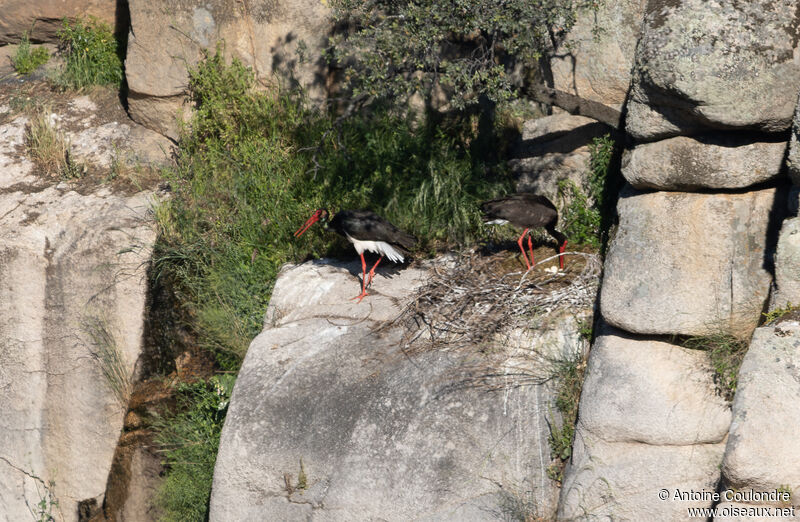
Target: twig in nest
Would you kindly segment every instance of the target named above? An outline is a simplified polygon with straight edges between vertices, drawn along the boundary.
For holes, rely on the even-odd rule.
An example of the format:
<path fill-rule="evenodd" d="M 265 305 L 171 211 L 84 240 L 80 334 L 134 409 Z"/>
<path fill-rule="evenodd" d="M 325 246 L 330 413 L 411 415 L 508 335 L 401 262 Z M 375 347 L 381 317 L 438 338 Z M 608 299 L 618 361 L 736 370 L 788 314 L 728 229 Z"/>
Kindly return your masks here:
<path fill-rule="evenodd" d="M 544 316 L 566 309 L 578 310 L 592 308 L 596 296 L 601 268 L 599 255 L 570 251 L 569 256 L 583 257 L 585 263 L 581 273 L 561 272 L 554 275 L 540 271 L 527 271 L 517 283 L 518 272 L 499 274 L 501 267 L 495 258 L 484 258 L 474 254 L 462 255 L 452 267 L 433 266 L 431 281 L 419 290 L 413 300 L 393 323 L 405 325 L 404 350 L 408 350 L 412 344 L 420 342 L 419 326 L 423 323 L 429 332 L 430 343 L 416 345 L 415 350 L 435 347 L 449 349 L 471 346 L 491 347 L 498 332 L 528 325 L 532 316 Z M 557 255 L 542 260 L 539 264 L 556 259 Z"/>

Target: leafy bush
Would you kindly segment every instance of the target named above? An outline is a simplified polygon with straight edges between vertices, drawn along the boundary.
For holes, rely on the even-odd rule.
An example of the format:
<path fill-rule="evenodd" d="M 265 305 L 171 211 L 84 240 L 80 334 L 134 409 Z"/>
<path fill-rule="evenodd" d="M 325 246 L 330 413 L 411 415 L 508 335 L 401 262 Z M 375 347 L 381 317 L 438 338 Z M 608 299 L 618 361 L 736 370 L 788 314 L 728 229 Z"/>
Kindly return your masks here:
<path fill-rule="evenodd" d="M 220 436 L 235 378 L 231 375 L 214 376 L 207 382 L 200 381 L 189 384 L 179 383 L 176 390 L 178 413 L 156 417 L 152 427 L 157 431 L 156 440 L 164 456 L 168 471 L 157 495 L 157 501 L 164 512 L 161 521 L 205 520 L 207 508 L 213 477 L 214 466 L 219 445 Z"/>
<path fill-rule="evenodd" d="M 27 31 L 23 36 L 15 54 L 12 59 L 13 66 L 16 72 L 22 75 L 28 75 L 49 60 L 49 53 L 45 47 L 38 47 L 32 50 L 29 38 Z"/>
<path fill-rule="evenodd" d="M 352 29 L 334 36 L 331 52 L 332 59 L 343 65 L 345 80 L 355 94 L 404 103 L 413 93 L 422 93 L 428 100 L 437 88 L 444 88 L 453 107 L 460 108 L 477 102 L 482 95 L 497 102 L 510 99 L 516 95 L 517 87 L 514 77 L 526 68 L 534 67 L 539 58 L 559 44 L 574 23 L 579 10 L 597 9 L 597 0 L 565 2 L 558 0 L 509 0 L 502 2 L 483 0 L 448 2 L 424 1 L 392 1 L 332 0 L 333 16 L 337 23 Z"/>
<path fill-rule="evenodd" d="M 603 243 L 610 224 L 610 217 L 614 211 L 613 206 L 616 200 L 612 196 L 616 187 L 611 186 L 609 175 L 615 150 L 615 142 L 608 135 L 594 139 L 590 145 L 590 172 L 582 191 L 573 181 L 563 180 L 558 184 L 559 194 L 562 200 L 562 230 L 573 243 L 599 249 Z"/>
<path fill-rule="evenodd" d="M 66 62 L 65 67 L 55 79 L 55 83 L 63 88 L 78 89 L 93 85 L 108 85 L 121 86 L 124 77 L 122 57 L 123 45 L 117 41 L 111 29 L 106 23 L 91 17 L 85 20 L 80 18 L 72 23 L 64 18 L 62 28 L 58 33 L 61 49 L 64 54 Z"/>

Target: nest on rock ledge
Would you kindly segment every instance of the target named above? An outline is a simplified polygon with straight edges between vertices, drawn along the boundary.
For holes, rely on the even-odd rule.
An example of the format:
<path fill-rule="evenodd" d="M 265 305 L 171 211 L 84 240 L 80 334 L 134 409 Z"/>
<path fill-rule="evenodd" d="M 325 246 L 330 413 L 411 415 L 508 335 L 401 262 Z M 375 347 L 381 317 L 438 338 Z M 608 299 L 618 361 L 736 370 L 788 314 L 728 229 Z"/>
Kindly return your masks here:
<path fill-rule="evenodd" d="M 509 271 L 509 266 L 518 266 L 518 256 L 509 256 L 508 252 L 485 256 L 471 252 L 440 260 L 431 266 L 433 275 L 429 282 L 418 290 L 410 303 L 392 324 L 401 324 L 405 330 L 403 349 L 406 353 L 435 349 L 456 349 L 468 346 L 492 346 L 500 333 L 519 328 L 529 328 L 534 317 L 544 318 L 566 310 L 581 312 L 594 307 L 602 266 L 600 257 L 597 253 L 566 252 L 566 270 L 557 272 L 557 255 L 543 259 L 530 271 Z"/>

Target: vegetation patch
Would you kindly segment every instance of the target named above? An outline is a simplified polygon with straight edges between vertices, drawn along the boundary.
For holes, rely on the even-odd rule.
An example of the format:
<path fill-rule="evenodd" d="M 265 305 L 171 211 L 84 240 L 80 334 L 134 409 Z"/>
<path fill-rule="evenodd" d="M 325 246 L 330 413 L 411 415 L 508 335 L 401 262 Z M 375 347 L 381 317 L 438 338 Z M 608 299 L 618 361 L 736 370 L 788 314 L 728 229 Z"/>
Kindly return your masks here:
<path fill-rule="evenodd" d="M 39 501 L 34 508 L 29 506 L 35 521 L 40 522 L 56 522 L 57 518 L 64 519 L 59 508 L 59 503 L 53 492 L 55 486 L 55 482 L 51 480 L 46 484 L 39 477 L 34 477 L 37 491 L 40 497 Z"/>
<path fill-rule="evenodd" d="M 573 359 L 560 361 L 556 364 L 555 379 L 557 390 L 555 405 L 560 418 L 550 413 L 550 431 L 549 442 L 551 449 L 551 457 L 556 460 L 547 470 L 548 475 L 551 479 L 561 482 L 563 478 L 563 472 L 566 461 L 571 457 L 572 448 L 580 398 L 586 370 L 586 360 L 584 354 L 580 354 Z"/>
<path fill-rule="evenodd" d="M 800 306 L 791 305 L 793 303 L 788 303 L 785 307 L 777 308 L 771 311 L 763 313 L 763 317 L 764 325 L 771 325 L 776 324 L 784 320 L 800 320 Z"/>
<path fill-rule="evenodd" d="M 593 140 L 590 146 L 590 174 L 583 187 L 579 187 L 570 180 L 559 181 L 558 188 L 561 204 L 561 228 L 572 244 L 588 246 L 599 250 L 606 241 L 616 202 L 616 183 L 612 183 L 612 160 L 617 151 L 615 141 L 608 135 Z"/>
<path fill-rule="evenodd" d="M 40 107 L 35 110 L 27 127 L 25 140 L 29 155 L 35 164 L 47 175 L 59 176 L 63 179 L 72 179 L 81 177 L 86 169 L 75 161 L 70 151 L 69 143 L 62 131 L 57 128 L 53 120 L 53 115 L 50 110 L 45 107 Z"/>
<path fill-rule="evenodd" d="M 738 380 L 738 372 L 748 348 L 748 342 L 728 334 L 721 333 L 712 335 L 693 337 L 684 340 L 682 344 L 685 348 L 707 351 L 714 374 L 714 381 L 718 394 L 728 401 L 732 401 L 736 392 Z"/>
<path fill-rule="evenodd" d="M 133 386 L 131 380 L 125 355 L 121 348 L 117 343 L 111 328 L 106 320 L 96 317 L 89 317 L 84 320 L 83 329 L 89 337 L 93 347 L 91 354 L 99 366 L 108 385 L 121 406 L 126 408 L 129 403 Z"/>
<path fill-rule="evenodd" d="M 126 43 L 117 40 L 108 24 L 93 17 L 86 19 L 78 19 L 73 22 L 64 19 L 62 29 L 58 32 L 59 48 L 65 59 L 64 68 L 52 79 L 56 85 L 65 89 L 80 89 L 95 85 L 108 85 L 120 88 L 124 79 L 123 59 Z"/>
<path fill-rule="evenodd" d="M 23 36 L 17 49 L 12 59 L 12 64 L 16 72 L 22 75 L 27 75 L 31 73 L 49 60 L 49 53 L 47 49 L 43 47 L 32 48 L 27 31 Z"/>
<path fill-rule="evenodd" d="M 152 426 L 156 433 L 155 441 L 160 447 L 169 470 L 157 494 L 156 500 L 163 511 L 160 520 L 165 522 L 193 520 L 205 520 L 211 485 L 220 436 L 235 378 L 232 374 L 213 376 L 210 380 L 191 383 L 179 383 L 176 387 L 177 408 L 175 413 L 167 413 L 154 419 Z"/>

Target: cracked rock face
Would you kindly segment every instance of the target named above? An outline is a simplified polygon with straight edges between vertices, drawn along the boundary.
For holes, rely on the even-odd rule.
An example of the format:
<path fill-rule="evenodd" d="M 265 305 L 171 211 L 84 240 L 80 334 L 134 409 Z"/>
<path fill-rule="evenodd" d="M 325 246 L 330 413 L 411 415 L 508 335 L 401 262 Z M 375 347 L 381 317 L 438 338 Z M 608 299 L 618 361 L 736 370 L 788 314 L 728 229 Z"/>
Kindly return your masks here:
<path fill-rule="evenodd" d="M 771 276 L 767 268 L 776 228 L 782 216 L 785 194 L 773 188 L 739 194 L 708 194 L 673 192 L 641 193 L 627 187 L 622 193 L 618 204 L 619 228 L 611 243 L 606 260 L 604 280 L 601 292 L 601 310 L 603 317 L 609 324 L 632 333 L 664 335 L 705 335 L 723 332 L 743 337 L 748 336 L 757 325 L 769 292 Z"/>
<path fill-rule="evenodd" d="M 794 319 L 787 321 L 779 321 L 776 325 L 760 327 L 755 332 L 738 374 L 738 384 L 733 406 L 733 417 L 723 465 L 724 475 L 731 486 L 765 491 L 783 488 L 793 492 L 793 504 L 797 505 L 796 492 L 800 490 L 800 457 L 796 440 L 800 422 L 800 323 Z"/>
<path fill-rule="evenodd" d="M 64 521 L 77 520 L 77 503 L 91 498 L 101 502 L 114 450 L 122 425 L 125 404 L 103 372 L 103 348 L 113 349 L 125 374 L 132 377 L 141 350 L 146 289 L 146 265 L 155 236 L 148 213 L 151 205 L 149 195 L 117 196 L 105 188 L 90 195 L 79 195 L 64 183 L 30 192 L 11 191 L 0 195 L 0 346 L 3 350 L 0 371 L 0 507 L 5 520 L 29 520 L 29 506 L 36 506 L 49 490 L 57 501 Z"/>
<path fill-rule="evenodd" d="M 729 407 L 715 392 L 712 373 L 705 353 L 686 349 L 663 342 L 632 339 L 622 332 L 606 327 L 592 348 L 583 387 L 571 461 L 566 470 L 559 506 L 558 518 L 572 520 L 684 520 L 687 507 L 711 507 L 711 502 L 658 501 L 659 489 L 666 488 L 672 493 L 676 490 L 713 491 L 719 479 L 719 468 L 731 415 Z"/>
<path fill-rule="evenodd" d="M 592 100 L 619 108 L 624 104 L 629 88 L 636 44 L 640 33 L 646 0 L 624 0 L 612 2 L 600 2 L 597 11 L 580 15 L 566 38 L 566 43 L 550 61 L 555 88 Z"/>
<path fill-rule="evenodd" d="M 744 128 L 772 132 L 787 130 L 790 126 L 800 80 L 800 62 L 797 51 L 800 5 L 797 0 L 761 0 L 746 2 L 723 2 L 699 0 L 659 0 L 648 2 L 642 36 L 637 47 L 632 88 L 625 129 L 637 139 L 650 140 L 696 132 L 705 128 L 727 129 Z"/>
<path fill-rule="evenodd" d="M 141 353 L 147 285 L 146 272 L 155 235 L 152 214 L 152 191 L 116 193 L 105 180 L 112 161 L 163 162 L 167 157 L 166 138 L 130 122 L 117 104 L 116 96 L 59 98 L 45 116 L 69 143 L 75 160 L 91 167 L 91 175 L 71 183 L 44 176 L 30 160 L 24 143 L 29 117 L 0 104 L 0 521 L 30 520 L 32 511 L 42 500 L 59 502 L 51 508 L 57 521 L 77 521 L 80 504 L 101 506 L 112 460 L 123 423 L 128 382 L 136 377 L 136 365 Z M 114 365 L 127 377 L 112 381 L 103 374 Z"/>
<path fill-rule="evenodd" d="M 462 366 L 481 356 L 443 350 L 402 352 L 400 329 L 389 325 L 427 277 L 427 268 L 404 268 L 387 276 L 379 269 L 369 296 L 360 305 L 350 300 L 358 291 L 359 263 L 333 264 L 322 261 L 285 268 L 279 275 L 269 307 L 265 329 L 252 343 L 238 377 L 222 435 L 210 503 L 210 521 L 262 520 L 265 512 L 277 520 L 482 520 L 509 517 L 512 512 L 536 513 L 549 520 L 555 513 L 557 486 L 545 473 L 550 461 L 546 415 L 552 407 L 553 391 L 546 385 L 526 385 L 491 391 L 479 387 L 466 378 Z M 506 357 L 514 372 L 536 372 L 536 363 L 515 355 L 516 346 L 556 346 L 566 350 L 582 346 L 574 318 L 568 316 L 552 327 L 509 337 Z M 297 487 L 302 464 L 306 488 Z"/>

